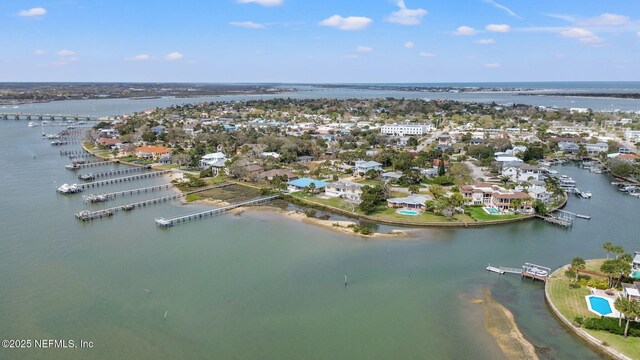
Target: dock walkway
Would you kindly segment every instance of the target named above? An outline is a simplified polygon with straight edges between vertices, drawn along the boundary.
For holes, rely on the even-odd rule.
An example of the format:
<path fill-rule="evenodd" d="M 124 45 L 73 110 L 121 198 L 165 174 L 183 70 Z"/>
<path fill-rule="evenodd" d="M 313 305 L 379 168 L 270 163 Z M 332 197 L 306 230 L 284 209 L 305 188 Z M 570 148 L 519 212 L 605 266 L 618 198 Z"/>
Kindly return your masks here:
<path fill-rule="evenodd" d="M 88 221 L 112 216 L 115 213 L 119 211 L 129 211 L 139 207 L 145 207 L 151 205 L 157 204 L 180 198 L 184 195 L 181 194 L 174 194 L 158 198 L 122 205 L 100 210 L 92 211 L 85 210 L 75 214 L 76 218 L 83 221 Z"/>
<path fill-rule="evenodd" d="M 166 170 L 164 171 L 156 171 L 140 174 L 123 177 L 109 179 L 96 181 L 82 184 L 77 184 L 78 187 L 84 190 L 91 187 L 91 188 L 106 185 L 123 182 L 140 179 L 155 177 L 165 175 L 172 172 L 171 170 Z"/>
<path fill-rule="evenodd" d="M 140 167 L 135 167 L 123 169 L 119 169 L 100 172 L 85 174 L 81 174 L 77 176 L 80 178 L 84 175 L 92 175 L 94 179 L 95 178 L 105 177 L 115 175 L 127 174 L 130 173 L 143 172 L 151 169 L 151 166 L 146 165 L 148 166 Z"/>
<path fill-rule="evenodd" d="M 169 219 L 161 218 L 156 218 L 155 221 L 158 226 L 163 227 L 170 227 L 183 222 L 199 219 L 210 216 L 221 214 L 238 207 L 268 202 L 280 196 L 279 193 L 275 195 L 265 196 L 256 198 L 242 202 L 214 209 L 204 211 L 196 213 L 173 218 Z"/>

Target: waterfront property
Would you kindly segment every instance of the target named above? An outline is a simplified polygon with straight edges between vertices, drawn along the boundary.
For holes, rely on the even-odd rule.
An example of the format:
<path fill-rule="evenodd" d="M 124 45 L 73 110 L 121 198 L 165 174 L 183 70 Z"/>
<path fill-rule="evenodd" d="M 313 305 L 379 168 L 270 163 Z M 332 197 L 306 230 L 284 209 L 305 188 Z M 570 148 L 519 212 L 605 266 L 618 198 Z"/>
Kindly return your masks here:
<path fill-rule="evenodd" d="M 163 146 L 142 146 L 135 149 L 136 156 L 147 159 L 159 159 L 160 157 L 171 153 L 171 149 Z"/>
<path fill-rule="evenodd" d="M 204 155 L 201 159 L 199 165 L 201 169 L 206 169 L 211 168 L 214 176 L 218 175 L 224 167 L 227 160 L 226 155 L 220 152 L 215 152 L 217 153 L 212 153 Z"/>
<path fill-rule="evenodd" d="M 460 187 L 460 191 L 468 205 L 482 205 L 486 207 L 494 208 L 501 212 L 516 211 L 529 214 L 533 213 L 532 201 L 533 199 L 530 194 L 523 192 L 506 189 L 494 184 L 479 183 L 465 186 Z"/>
<path fill-rule="evenodd" d="M 354 174 L 365 174 L 369 171 L 372 170 L 377 171 L 381 171 L 382 169 L 382 164 L 379 163 L 375 161 L 356 161 L 353 170 Z"/>
<path fill-rule="evenodd" d="M 390 208 L 399 208 L 423 212 L 426 208 L 425 202 L 429 200 L 428 196 L 415 194 L 407 197 L 393 198 L 387 199 L 387 206 Z"/>
<path fill-rule="evenodd" d="M 633 300 L 640 301 L 640 282 L 635 282 L 631 284 L 627 283 L 622 283 L 623 290 L 622 293 L 623 296 L 631 300 Z"/>
<path fill-rule="evenodd" d="M 327 183 L 323 181 L 309 178 L 301 178 L 287 182 L 287 185 L 289 192 L 293 192 L 302 191 L 309 188 L 312 183 L 317 191 L 324 189 L 327 185 Z"/>
<path fill-rule="evenodd" d="M 343 181 L 328 183 L 325 188 L 325 195 L 332 197 L 342 198 L 351 201 L 356 202 L 360 202 L 360 197 L 362 193 L 362 189 L 364 185 L 356 183 Z"/>

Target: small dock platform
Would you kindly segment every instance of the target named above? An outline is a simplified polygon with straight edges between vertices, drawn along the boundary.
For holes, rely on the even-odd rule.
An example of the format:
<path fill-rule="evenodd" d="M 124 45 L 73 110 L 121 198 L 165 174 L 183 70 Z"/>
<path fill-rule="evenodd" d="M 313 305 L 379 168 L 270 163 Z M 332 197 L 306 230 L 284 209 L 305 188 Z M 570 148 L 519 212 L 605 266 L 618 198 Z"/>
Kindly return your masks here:
<path fill-rule="evenodd" d="M 268 202 L 279 197 L 281 195 L 277 194 L 275 195 L 265 196 L 256 198 L 242 202 L 214 209 L 204 211 L 196 213 L 168 219 L 162 218 L 156 218 L 155 221 L 158 226 L 165 228 L 173 226 L 180 223 L 199 219 L 224 213 L 235 208 L 243 206 L 254 205 Z"/>
<path fill-rule="evenodd" d="M 506 274 L 515 274 L 519 275 L 523 278 L 529 278 L 533 280 L 533 281 L 538 280 L 545 282 L 547 281 L 551 273 L 551 269 L 547 267 L 542 266 L 530 263 L 526 263 L 520 268 L 499 267 L 488 265 L 486 270 L 492 272 L 497 273 L 501 275 Z"/>
<path fill-rule="evenodd" d="M 167 170 L 163 171 L 156 171 L 140 174 L 123 177 L 109 179 L 90 182 L 82 184 L 77 184 L 78 187 L 84 190 L 85 189 L 90 188 L 112 184 L 141 179 L 150 178 L 165 175 L 172 172 L 171 170 Z"/>
<path fill-rule="evenodd" d="M 92 154 L 83 150 L 60 150 L 60 154 L 61 156 L 88 155 L 93 156 Z"/>
<path fill-rule="evenodd" d="M 173 200 L 183 197 L 183 194 L 175 194 L 162 197 L 118 206 L 100 210 L 92 211 L 85 210 L 75 214 L 76 218 L 83 221 L 89 221 L 113 216 L 116 212 L 123 211 L 129 211 L 139 207 L 144 207 L 162 203 Z"/>

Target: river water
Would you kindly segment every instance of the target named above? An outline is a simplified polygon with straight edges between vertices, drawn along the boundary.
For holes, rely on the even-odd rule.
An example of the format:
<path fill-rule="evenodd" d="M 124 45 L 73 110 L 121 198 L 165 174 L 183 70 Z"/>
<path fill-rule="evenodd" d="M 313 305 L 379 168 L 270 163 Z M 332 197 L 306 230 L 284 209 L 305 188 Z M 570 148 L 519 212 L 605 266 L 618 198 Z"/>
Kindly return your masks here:
<path fill-rule="evenodd" d="M 542 359 L 595 359 L 600 358 L 562 328 L 545 307 L 542 285 L 511 275 L 502 276 L 484 271 L 487 264 L 516 267 L 528 261 L 556 269 L 576 256 L 587 258 L 604 257 L 600 244 L 609 240 L 631 251 L 640 249 L 639 200 L 614 190 L 609 178 L 567 165 L 556 169 L 575 178 L 580 188 L 594 193 L 591 201 L 570 197 L 566 210 L 592 215 L 591 221 L 579 220 L 568 230 L 536 221 L 475 229 L 422 229 L 411 239 L 366 239 L 351 237 L 266 212 L 246 212 L 240 216 L 225 215 L 163 229 L 155 227 L 154 217 L 192 213 L 200 207 L 169 203 L 136 210 L 89 223 L 78 222 L 72 214 L 87 207 L 79 195 L 63 196 L 54 191 L 62 182 L 77 182 L 76 175 L 63 167 L 69 160 L 40 136 L 39 128 L 28 128 L 25 121 L 0 121 L 0 158 L 2 197 L 0 216 L 0 336 L 4 339 L 68 339 L 93 341 L 94 349 L 0 350 L 0 359 L 102 359 L 125 358 L 156 359 L 236 358 L 241 359 L 498 359 L 503 358 L 493 339 L 484 330 L 482 307 L 468 301 L 486 287 L 513 313 L 527 340 L 547 350 Z M 142 187 L 164 182 L 158 178 L 111 185 L 91 191 L 95 193 Z M 63 113 L 83 113 L 70 105 Z M 349 274 L 349 286 L 343 286 L 345 272 Z M 163 193 L 145 195 L 149 199 Z"/>

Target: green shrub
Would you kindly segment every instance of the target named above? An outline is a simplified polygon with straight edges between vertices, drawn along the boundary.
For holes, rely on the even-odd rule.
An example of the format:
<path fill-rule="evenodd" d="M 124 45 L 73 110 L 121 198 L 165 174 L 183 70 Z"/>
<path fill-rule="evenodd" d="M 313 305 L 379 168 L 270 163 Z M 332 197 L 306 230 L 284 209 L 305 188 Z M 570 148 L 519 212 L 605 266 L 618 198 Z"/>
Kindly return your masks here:
<path fill-rule="evenodd" d="M 612 318 L 603 317 L 599 318 L 593 318 L 575 317 L 574 320 L 577 323 L 582 327 L 586 329 L 592 330 L 603 331 L 622 336 L 624 335 L 625 321 L 623 320 L 622 326 L 619 326 L 618 319 Z M 632 321 L 629 326 L 628 336 L 635 337 L 640 337 L 640 324 Z"/>

